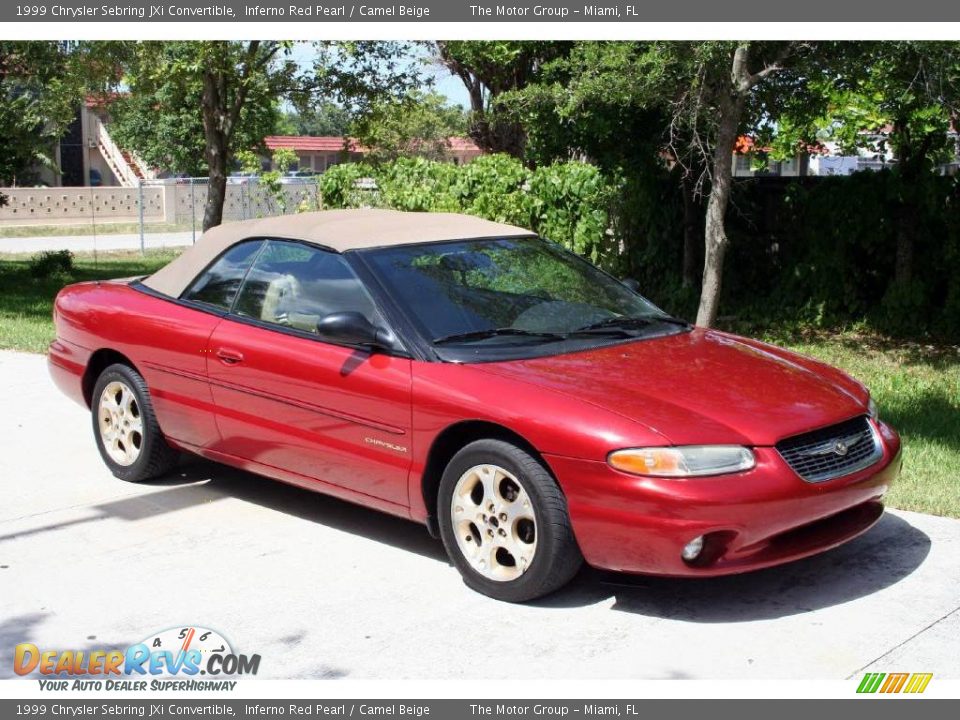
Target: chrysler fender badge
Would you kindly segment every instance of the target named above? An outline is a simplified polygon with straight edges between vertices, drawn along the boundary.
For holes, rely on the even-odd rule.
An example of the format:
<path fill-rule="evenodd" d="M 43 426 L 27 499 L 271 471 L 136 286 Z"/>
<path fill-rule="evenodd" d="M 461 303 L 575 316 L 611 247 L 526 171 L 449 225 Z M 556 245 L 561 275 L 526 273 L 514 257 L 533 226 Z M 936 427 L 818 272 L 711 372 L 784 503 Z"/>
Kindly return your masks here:
<path fill-rule="evenodd" d="M 372 437 L 364 437 L 364 443 L 386 448 L 401 453 L 407 453 L 407 447 L 388 442 Z"/>

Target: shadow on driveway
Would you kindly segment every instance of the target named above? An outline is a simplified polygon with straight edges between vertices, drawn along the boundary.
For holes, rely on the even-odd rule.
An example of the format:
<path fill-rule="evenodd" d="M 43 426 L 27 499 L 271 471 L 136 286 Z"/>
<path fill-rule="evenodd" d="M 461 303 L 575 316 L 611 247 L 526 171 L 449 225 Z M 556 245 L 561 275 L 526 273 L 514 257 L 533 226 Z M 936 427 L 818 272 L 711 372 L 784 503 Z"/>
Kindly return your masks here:
<path fill-rule="evenodd" d="M 626 575 L 585 568 L 566 589 L 531 605 L 545 609 L 589 606 L 614 598 L 612 609 L 652 617 L 702 623 L 745 622 L 800 614 L 856 600 L 900 582 L 918 568 L 930 552 L 930 537 L 899 517 L 887 514 L 868 533 L 837 549 L 787 565 L 735 576 L 698 579 L 681 579 Z M 449 564 L 441 543 L 430 537 L 422 525 L 211 462 L 191 461 L 166 478 L 150 484 L 164 489 L 93 506 L 90 516 L 1 536 L 2 541 L 112 517 L 132 521 L 226 498 L 237 499 Z"/>
<path fill-rule="evenodd" d="M 586 568 L 565 591 L 539 602 L 544 607 L 569 607 L 593 604 L 611 597 L 615 599 L 613 609 L 652 617 L 701 623 L 728 623 L 770 619 L 805 613 L 856 600 L 898 583 L 914 572 L 929 554 L 931 542 L 928 536 L 899 517 L 887 514 L 869 532 L 845 545 L 822 554 L 777 567 L 737 575 L 698 579 L 667 578 L 610 573 Z"/>

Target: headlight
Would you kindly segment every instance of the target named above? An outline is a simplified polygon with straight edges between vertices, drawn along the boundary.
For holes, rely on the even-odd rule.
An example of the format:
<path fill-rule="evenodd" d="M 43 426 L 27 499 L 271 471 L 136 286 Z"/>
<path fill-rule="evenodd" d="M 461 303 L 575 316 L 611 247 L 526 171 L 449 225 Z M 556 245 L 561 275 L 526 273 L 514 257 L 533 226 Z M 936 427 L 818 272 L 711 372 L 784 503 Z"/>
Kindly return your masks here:
<path fill-rule="evenodd" d="M 739 472 L 753 468 L 756 461 L 751 450 L 745 447 L 732 445 L 718 445 L 716 446 L 695 446 L 634 448 L 615 451 L 609 454 L 607 460 L 611 467 L 631 474 L 661 477 L 689 477 L 715 475 Z"/>
<path fill-rule="evenodd" d="M 876 404 L 872 397 L 868 400 L 868 414 L 871 418 L 876 419 L 878 418 L 878 409 Z"/>

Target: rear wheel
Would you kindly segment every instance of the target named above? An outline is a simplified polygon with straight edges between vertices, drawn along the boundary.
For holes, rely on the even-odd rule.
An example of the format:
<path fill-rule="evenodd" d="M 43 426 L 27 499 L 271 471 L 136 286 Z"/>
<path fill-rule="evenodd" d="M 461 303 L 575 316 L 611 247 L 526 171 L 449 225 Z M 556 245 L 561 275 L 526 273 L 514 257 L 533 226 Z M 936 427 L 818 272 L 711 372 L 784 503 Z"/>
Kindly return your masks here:
<path fill-rule="evenodd" d="M 105 463 L 116 477 L 131 482 L 138 482 L 162 475 L 175 467 L 179 453 L 168 445 L 159 428 L 144 379 L 135 370 L 124 364 L 115 364 L 107 367 L 98 378 L 92 394 L 92 422 L 98 449 Z"/>
<path fill-rule="evenodd" d="M 438 502 L 441 535 L 447 551 L 469 587 L 503 601 L 522 602 L 544 596 L 562 587 L 575 575 L 582 563 L 582 557 L 573 535 L 564 496 L 551 476 L 539 461 L 521 448 L 501 440 L 480 440 L 466 446 L 455 455 L 446 468 L 441 483 Z"/>

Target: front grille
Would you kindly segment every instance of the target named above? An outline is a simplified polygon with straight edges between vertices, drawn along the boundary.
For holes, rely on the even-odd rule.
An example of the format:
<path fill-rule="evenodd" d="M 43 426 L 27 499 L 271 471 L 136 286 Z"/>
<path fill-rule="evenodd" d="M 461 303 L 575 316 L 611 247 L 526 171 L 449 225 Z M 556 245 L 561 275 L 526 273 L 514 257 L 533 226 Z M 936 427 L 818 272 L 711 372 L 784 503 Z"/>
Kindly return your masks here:
<path fill-rule="evenodd" d="M 788 438 L 777 443 L 776 448 L 788 465 L 805 481 L 815 483 L 829 480 L 859 471 L 877 462 L 883 454 L 877 434 L 865 415 L 842 423 Z"/>

